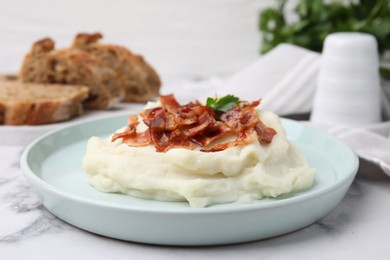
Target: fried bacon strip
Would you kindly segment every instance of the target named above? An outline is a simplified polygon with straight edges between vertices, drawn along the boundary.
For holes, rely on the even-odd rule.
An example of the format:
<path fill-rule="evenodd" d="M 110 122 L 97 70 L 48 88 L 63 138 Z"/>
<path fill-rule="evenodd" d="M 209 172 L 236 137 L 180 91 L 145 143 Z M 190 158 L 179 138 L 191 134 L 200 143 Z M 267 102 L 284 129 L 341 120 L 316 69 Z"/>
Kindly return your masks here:
<path fill-rule="evenodd" d="M 221 151 L 231 147 L 248 144 L 257 138 L 261 145 L 265 145 L 271 143 L 276 131 L 266 126 L 257 116 L 255 109 L 260 103 L 260 101 L 255 101 L 251 103 L 245 102 L 241 102 L 228 111 L 219 116 L 213 110 L 197 101 L 184 105 L 180 105 L 172 94 L 158 97 L 162 106 L 156 108 L 146 109 L 140 112 L 140 118 L 148 128 L 145 132 L 137 133 L 137 127 L 140 123 L 137 116 L 131 115 L 128 120 L 128 125 L 122 133 L 115 133 L 112 138 L 112 142 L 121 138 L 126 145 L 137 147 L 151 145 L 155 147 L 157 152 L 165 152 L 173 148 L 184 148 L 192 150 L 200 146 L 204 152 L 212 152 Z M 213 145 L 213 142 L 225 136 L 227 133 L 234 134 L 236 140 L 223 143 L 218 143 Z"/>
<path fill-rule="evenodd" d="M 221 121 L 225 123 L 228 127 L 236 133 L 237 137 L 235 141 L 231 142 L 224 143 L 218 144 L 214 146 L 210 149 L 205 151 L 213 152 L 220 151 L 236 146 L 243 145 L 250 143 L 253 139 L 257 138 L 262 145 L 271 143 L 273 137 L 277 132 L 272 128 L 267 127 L 258 117 L 256 113 L 255 109 L 260 103 L 260 101 L 255 101 L 251 103 L 243 102 L 221 115 Z"/>
<path fill-rule="evenodd" d="M 118 139 L 122 137 L 124 143 L 130 146 L 137 147 L 146 146 L 150 144 L 150 136 L 149 131 L 147 131 L 140 133 L 136 133 L 136 129 L 139 124 L 138 117 L 134 115 L 130 115 L 128 119 L 128 125 L 124 131 L 125 132 L 119 133 L 115 133 L 113 136 L 111 141 L 113 142 Z"/>

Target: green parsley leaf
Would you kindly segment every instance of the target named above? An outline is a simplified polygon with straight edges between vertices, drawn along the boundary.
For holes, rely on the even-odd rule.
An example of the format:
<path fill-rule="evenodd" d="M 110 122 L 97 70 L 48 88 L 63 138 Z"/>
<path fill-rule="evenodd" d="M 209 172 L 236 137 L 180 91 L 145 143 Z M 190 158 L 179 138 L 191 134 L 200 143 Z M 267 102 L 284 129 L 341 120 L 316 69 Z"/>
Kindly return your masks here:
<path fill-rule="evenodd" d="M 231 109 L 233 106 L 238 104 L 239 102 L 239 98 L 232 95 L 227 95 L 221 98 L 210 98 L 212 97 L 207 98 L 206 102 L 206 106 L 209 107 L 215 111 L 218 111 L 225 112 Z"/>

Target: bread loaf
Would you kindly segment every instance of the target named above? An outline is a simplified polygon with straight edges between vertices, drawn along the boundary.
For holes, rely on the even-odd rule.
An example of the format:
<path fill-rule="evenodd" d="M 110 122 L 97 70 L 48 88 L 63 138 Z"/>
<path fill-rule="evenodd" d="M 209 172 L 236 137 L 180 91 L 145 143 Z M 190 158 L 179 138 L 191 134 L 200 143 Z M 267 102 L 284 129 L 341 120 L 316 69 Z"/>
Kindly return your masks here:
<path fill-rule="evenodd" d="M 79 115 L 83 112 L 81 102 L 88 96 L 88 88 L 83 86 L 43 85 L 45 84 L 23 83 L 16 81 L 0 81 L 0 124 L 13 125 L 35 125 L 51 123 L 67 120 Z"/>
<path fill-rule="evenodd" d="M 39 83 L 46 83 L 73 84 L 89 86 L 89 96 L 84 102 L 85 108 L 98 109 L 105 109 L 110 107 L 116 102 L 123 98 L 123 89 L 114 81 L 109 79 L 114 77 L 115 73 L 112 68 L 105 67 L 98 58 L 82 50 L 74 48 L 69 48 L 54 50 L 54 42 L 50 39 L 46 38 L 35 43 L 30 51 L 26 56 L 22 65 L 20 73 L 20 78 L 22 82 Z"/>
<path fill-rule="evenodd" d="M 30 51 L 25 58 L 20 71 L 20 77 L 23 82 L 48 83 L 75 84 L 85 85 L 89 87 L 89 96 L 84 102 L 85 108 L 98 109 L 105 109 L 111 107 L 112 104 L 120 100 L 138 102 L 145 102 L 158 95 L 161 82 L 156 72 L 144 60 L 141 56 L 133 54 L 125 48 L 118 46 L 101 44 L 97 42 L 103 35 L 98 34 L 80 34 L 76 36 L 73 44 L 70 48 L 66 48 L 55 50 L 53 40 L 46 38 L 35 43 Z"/>
<path fill-rule="evenodd" d="M 145 102 L 150 100 L 158 95 L 161 84 L 160 78 L 154 69 L 146 62 L 142 56 L 134 54 L 127 49 L 116 45 L 101 44 L 97 41 L 102 38 L 102 34 L 97 33 L 93 34 L 77 34 L 73 43 L 73 48 L 82 49 L 95 57 L 99 58 L 104 65 L 115 70 L 115 80 L 117 80 L 119 85 L 124 89 L 125 93 L 124 102 Z"/>

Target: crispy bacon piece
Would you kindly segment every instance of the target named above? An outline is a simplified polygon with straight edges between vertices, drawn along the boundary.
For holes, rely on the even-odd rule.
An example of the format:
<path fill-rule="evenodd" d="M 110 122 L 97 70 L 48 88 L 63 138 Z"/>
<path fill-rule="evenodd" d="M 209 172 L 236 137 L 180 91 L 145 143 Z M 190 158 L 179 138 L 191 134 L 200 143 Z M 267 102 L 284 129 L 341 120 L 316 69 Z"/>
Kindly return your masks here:
<path fill-rule="evenodd" d="M 260 121 L 255 127 L 255 130 L 257 134 L 259 142 L 262 144 L 270 144 L 272 141 L 273 137 L 276 133 L 276 131 L 272 128 L 268 127 L 265 125 Z"/>
<path fill-rule="evenodd" d="M 113 142 L 118 139 L 120 138 L 124 138 L 131 137 L 136 135 L 136 128 L 138 125 L 139 124 L 137 116 L 133 115 L 130 115 L 128 119 L 128 125 L 124 131 L 125 132 L 119 133 L 115 133 L 112 138 L 111 141 Z"/>
<path fill-rule="evenodd" d="M 146 131 L 144 132 L 135 134 L 137 135 L 133 137 L 127 137 L 123 138 L 123 142 L 128 145 L 134 147 L 141 147 L 150 145 L 151 143 L 149 132 L 150 131 Z"/>
<path fill-rule="evenodd" d="M 228 127 L 224 124 L 220 122 L 216 122 L 213 126 L 209 127 L 204 131 L 200 134 L 198 134 L 191 138 L 191 142 L 192 141 L 202 147 L 205 147 L 209 145 L 216 140 L 217 140 L 222 137 L 227 133 L 231 131 L 229 127 Z"/>
<path fill-rule="evenodd" d="M 175 98 L 173 94 L 168 94 L 170 95 L 160 96 L 159 95 L 159 99 L 162 106 L 163 107 L 169 111 L 174 111 L 179 108 L 180 108 L 180 105 Z"/>
<path fill-rule="evenodd" d="M 220 145 L 220 147 L 215 147 L 212 149 L 221 149 L 223 150 L 229 147 L 235 146 L 247 143 L 248 137 L 253 136 L 256 132 L 258 140 L 262 144 L 268 144 L 272 142 L 273 137 L 277 132 L 272 128 L 267 127 L 258 117 L 256 113 L 255 108 L 259 105 L 260 101 L 255 101 L 251 103 L 243 103 L 239 106 L 233 108 L 225 113 L 221 116 L 221 120 L 227 124 L 230 128 L 238 134 L 238 138 L 235 142 L 224 145 Z M 248 130 L 251 130 L 249 134 Z"/>
<path fill-rule="evenodd" d="M 249 129 L 239 134 L 235 141 L 218 144 L 214 145 L 212 148 L 208 149 L 203 149 L 200 151 L 207 152 L 215 152 L 222 151 L 226 149 L 241 145 L 243 145 L 247 144 L 251 142 L 255 139 L 257 135 L 255 131 L 253 129 Z"/>
<path fill-rule="evenodd" d="M 161 106 L 156 108 L 146 109 L 140 112 L 140 116 L 143 122 L 148 128 L 145 132 L 137 133 L 136 129 L 140 122 L 137 116 L 129 116 L 128 125 L 123 133 L 117 133 L 112 137 L 112 141 L 122 138 L 123 142 L 131 146 L 146 146 L 151 144 L 155 147 L 157 152 L 165 152 L 171 149 L 180 147 L 192 150 L 201 147 L 201 151 L 208 152 L 212 152 L 221 151 L 231 147 L 248 144 L 257 138 L 262 145 L 271 143 L 276 131 L 263 124 L 256 114 L 255 108 L 259 105 L 260 101 L 255 101 L 251 103 L 245 102 L 241 102 L 225 113 L 217 115 L 213 110 L 197 101 L 184 105 L 180 105 L 172 95 L 159 96 Z M 212 144 L 228 133 L 233 134 L 237 137 L 234 141 Z"/>
<path fill-rule="evenodd" d="M 256 101 L 248 105 L 241 107 L 234 107 L 230 110 L 221 115 L 221 121 L 222 121 L 227 124 L 230 128 L 238 134 L 243 132 L 248 129 L 250 129 L 256 126 L 259 122 L 260 121 L 256 113 L 255 108 L 259 103 L 259 101 Z"/>
<path fill-rule="evenodd" d="M 166 112 L 164 113 L 159 113 L 151 120 L 151 124 L 149 126 L 149 130 L 151 141 L 154 145 L 157 152 L 165 152 L 173 148 L 181 147 L 191 149 L 195 149 L 195 144 L 191 143 L 185 135 L 179 128 L 179 124 L 175 124 L 176 120 L 172 114 Z"/>
<path fill-rule="evenodd" d="M 113 136 L 111 141 L 113 142 L 118 139 L 122 138 L 124 143 L 130 146 L 138 147 L 145 146 L 151 144 L 148 130 L 142 133 L 138 133 L 137 134 L 136 129 L 139 124 L 138 119 L 138 117 L 134 115 L 130 115 L 128 119 L 128 125 L 124 131 L 125 132 L 119 133 L 115 133 Z"/>

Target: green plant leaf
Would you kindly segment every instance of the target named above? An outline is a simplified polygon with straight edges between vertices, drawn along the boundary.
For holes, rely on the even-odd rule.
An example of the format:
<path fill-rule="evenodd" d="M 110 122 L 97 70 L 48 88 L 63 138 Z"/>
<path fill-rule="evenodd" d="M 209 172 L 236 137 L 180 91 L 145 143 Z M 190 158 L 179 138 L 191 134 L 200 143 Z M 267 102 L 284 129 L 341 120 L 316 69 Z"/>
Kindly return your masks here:
<path fill-rule="evenodd" d="M 225 112 L 231 109 L 233 106 L 238 104 L 239 102 L 239 98 L 232 95 L 228 95 L 221 98 L 210 98 L 212 97 L 207 98 L 206 102 L 206 106 L 209 107 L 215 111 L 220 111 Z"/>
<path fill-rule="evenodd" d="M 262 33 L 262 38 L 261 53 L 265 53 L 283 42 L 294 44 L 315 51 L 321 52 L 324 40 L 329 33 L 351 31 L 369 33 L 376 37 L 380 54 L 390 50 L 390 5 L 389 0 L 365 0 L 353 1 L 331 0 L 327 1 L 321 0 L 299 0 L 294 10 L 298 18 L 297 20 L 291 23 L 286 23 L 285 14 L 288 0 L 278 0 L 278 5 L 274 8 L 268 8 L 260 12 L 259 29 Z M 382 74 L 388 77 L 388 73 Z"/>
<path fill-rule="evenodd" d="M 382 67 L 381 69 L 380 67 L 380 72 L 381 76 L 387 80 L 390 80 L 390 69 L 388 68 L 386 68 Z"/>

